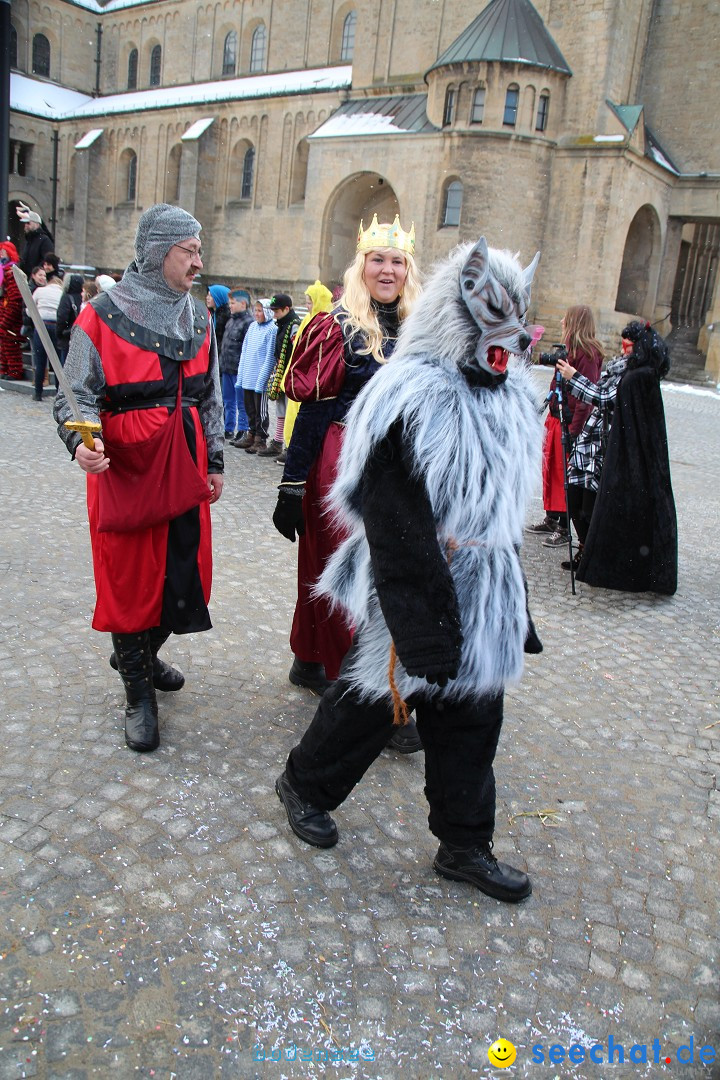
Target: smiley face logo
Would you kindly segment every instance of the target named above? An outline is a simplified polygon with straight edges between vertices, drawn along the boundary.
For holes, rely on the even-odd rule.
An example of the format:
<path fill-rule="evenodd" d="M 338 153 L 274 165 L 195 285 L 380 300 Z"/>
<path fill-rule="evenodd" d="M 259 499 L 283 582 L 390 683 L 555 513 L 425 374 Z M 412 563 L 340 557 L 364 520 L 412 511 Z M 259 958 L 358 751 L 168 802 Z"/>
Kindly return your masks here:
<path fill-rule="evenodd" d="M 514 1044 L 503 1038 L 499 1038 L 492 1044 L 488 1050 L 488 1057 L 491 1065 L 500 1068 L 506 1068 L 510 1066 L 515 1062 L 517 1053 Z"/>

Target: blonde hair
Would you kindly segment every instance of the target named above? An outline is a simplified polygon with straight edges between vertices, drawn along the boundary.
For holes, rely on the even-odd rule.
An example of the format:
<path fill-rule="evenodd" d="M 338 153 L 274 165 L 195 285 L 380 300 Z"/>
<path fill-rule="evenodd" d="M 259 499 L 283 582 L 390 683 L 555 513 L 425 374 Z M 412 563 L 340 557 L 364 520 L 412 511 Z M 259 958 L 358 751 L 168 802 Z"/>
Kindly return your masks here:
<path fill-rule="evenodd" d="M 569 358 L 575 358 L 580 352 L 592 358 L 593 351 L 602 357 L 603 349 L 596 337 L 596 332 L 594 316 L 589 306 L 585 305 L 576 305 L 569 308 L 564 317 L 564 342 L 568 348 Z"/>
<path fill-rule="evenodd" d="M 348 312 L 347 324 L 351 333 L 360 332 L 367 340 L 367 347 L 358 349 L 360 354 L 371 354 L 378 363 L 385 363 L 382 353 L 383 332 L 372 304 L 372 299 L 364 277 L 365 259 L 372 251 L 357 253 L 354 260 L 346 270 L 344 276 L 344 291 L 340 303 Z M 400 322 L 407 316 L 418 298 L 422 288 L 420 276 L 413 256 L 405 252 L 401 252 L 406 263 L 407 273 L 399 298 L 398 315 Z M 384 252 L 399 250 L 382 248 L 377 250 Z"/>

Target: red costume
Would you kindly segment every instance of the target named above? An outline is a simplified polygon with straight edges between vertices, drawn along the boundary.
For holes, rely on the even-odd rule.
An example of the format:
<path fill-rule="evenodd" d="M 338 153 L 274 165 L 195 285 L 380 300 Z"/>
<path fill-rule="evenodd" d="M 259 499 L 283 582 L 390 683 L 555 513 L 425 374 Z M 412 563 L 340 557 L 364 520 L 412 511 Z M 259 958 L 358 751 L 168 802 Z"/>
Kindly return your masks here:
<path fill-rule="evenodd" d="M 285 381 L 285 392 L 289 399 L 302 402 L 289 448 L 281 488 L 304 487 L 303 510 L 305 533 L 299 539 L 298 562 L 298 596 L 290 638 L 293 654 L 304 662 L 324 664 L 327 680 L 337 679 L 341 663 L 352 642 L 352 629 L 341 612 L 330 608 L 325 598 L 314 596 L 314 587 L 327 562 L 346 535 L 325 511 L 324 501 L 334 481 L 344 434 L 345 418 L 351 405 L 381 365 L 364 348 L 364 338 L 358 335 L 348 336 L 343 332 L 348 313 L 340 306 L 331 313 L 320 313 L 309 323 L 294 353 Z M 375 305 L 384 333 L 383 354 L 386 360 L 393 350 L 397 333 L 397 306 L 397 302 L 387 305 Z"/>
<path fill-rule="evenodd" d="M 206 501 L 169 522 L 128 532 L 98 531 L 98 489 L 106 475 L 87 475 L 87 494 L 97 598 L 92 627 L 124 635 L 160 625 L 178 634 L 208 629 L 211 625 L 207 609 L 210 594 L 212 569 L 210 507 Z M 172 407 L 144 407 L 146 402 L 175 397 L 181 371 L 183 401 L 188 401 L 204 387 L 209 374 L 209 323 L 202 345 L 195 356 L 181 363 L 132 344 L 115 333 L 91 303 L 84 308 L 77 320 L 103 359 L 103 370 L 106 386 L 101 415 L 104 439 L 113 444 L 134 444 L 150 438 L 167 420 Z M 188 446 L 203 479 L 207 478 L 207 454 L 205 438 L 196 405 L 183 405 L 183 427 Z M 112 411 L 115 406 L 128 411 Z"/>
<path fill-rule="evenodd" d="M 22 343 L 21 335 L 23 302 L 12 271 L 12 265 L 19 262 L 18 252 L 11 242 L 5 241 L 0 244 L 0 251 L 6 252 L 10 261 L 2 264 L 2 295 L 0 299 L 0 377 L 18 380 L 23 378 Z"/>

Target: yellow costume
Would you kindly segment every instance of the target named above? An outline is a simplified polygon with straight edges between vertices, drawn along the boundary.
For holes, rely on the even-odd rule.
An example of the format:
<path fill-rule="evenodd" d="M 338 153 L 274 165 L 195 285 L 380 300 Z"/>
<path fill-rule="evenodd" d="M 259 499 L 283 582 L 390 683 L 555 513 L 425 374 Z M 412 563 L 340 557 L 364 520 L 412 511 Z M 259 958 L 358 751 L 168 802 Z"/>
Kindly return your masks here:
<path fill-rule="evenodd" d="M 287 364 L 281 387 L 284 392 L 285 386 L 285 379 L 290 368 L 295 350 L 305 328 L 313 317 L 322 312 L 329 312 L 332 307 L 332 293 L 317 279 L 306 291 L 306 295 L 311 298 L 312 306 L 300 323 L 294 338 L 290 360 Z M 285 445 L 289 446 L 297 413 L 301 404 L 286 398 L 286 414 L 283 433 Z"/>

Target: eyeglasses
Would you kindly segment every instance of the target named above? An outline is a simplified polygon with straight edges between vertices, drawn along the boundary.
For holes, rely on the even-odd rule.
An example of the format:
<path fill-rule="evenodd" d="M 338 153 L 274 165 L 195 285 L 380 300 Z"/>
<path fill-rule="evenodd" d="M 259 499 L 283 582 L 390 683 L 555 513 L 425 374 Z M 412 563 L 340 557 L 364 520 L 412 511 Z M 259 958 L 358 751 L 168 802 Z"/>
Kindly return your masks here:
<path fill-rule="evenodd" d="M 197 257 L 201 259 L 203 255 L 203 251 L 202 247 L 196 249 L 184 247 L 184 245 L 176 244 L 172 246 L 174 246 L 185 252 L 193 257 Z"/>

